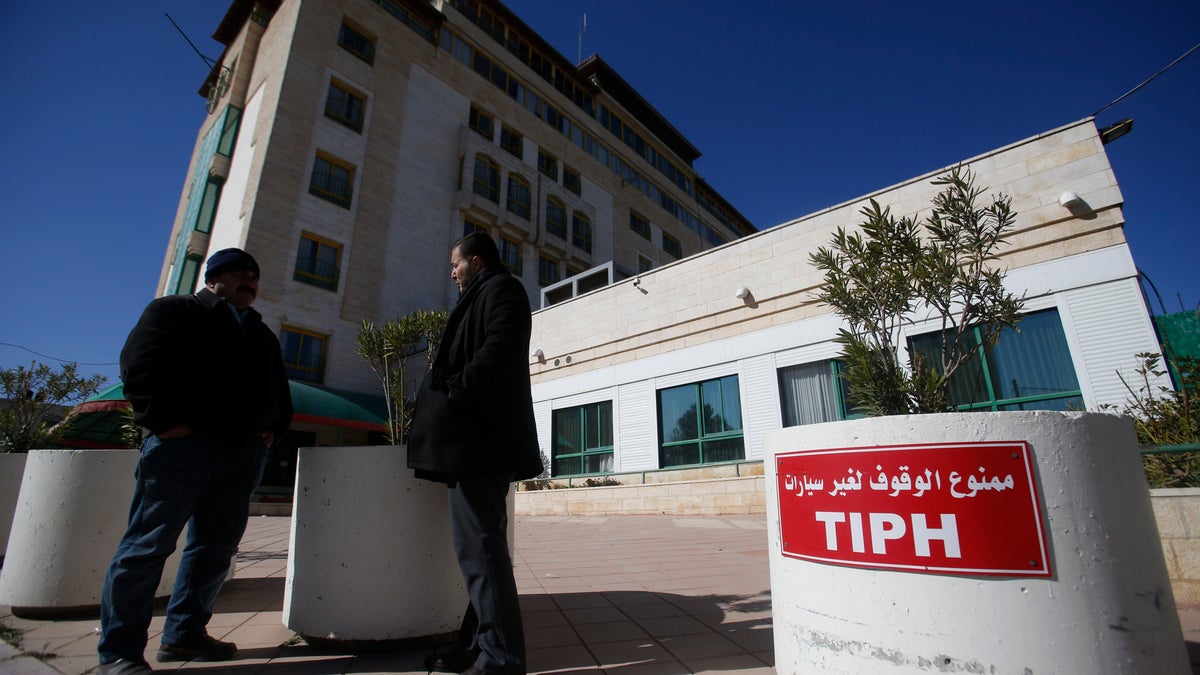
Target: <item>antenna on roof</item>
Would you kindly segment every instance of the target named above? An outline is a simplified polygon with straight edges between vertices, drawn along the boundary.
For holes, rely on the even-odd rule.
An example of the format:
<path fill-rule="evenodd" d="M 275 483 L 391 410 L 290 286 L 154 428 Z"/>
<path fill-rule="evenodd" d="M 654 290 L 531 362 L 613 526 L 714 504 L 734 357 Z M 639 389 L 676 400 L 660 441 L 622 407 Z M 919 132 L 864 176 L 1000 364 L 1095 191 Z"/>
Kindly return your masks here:
<path fill-rule="evenodd" d="M 580 28 L 578 35 L 578 41 L 577 64 L 582 63 L 582 51 L 583 37 L 586 30 L 586 11 L 583 15 Z"/>

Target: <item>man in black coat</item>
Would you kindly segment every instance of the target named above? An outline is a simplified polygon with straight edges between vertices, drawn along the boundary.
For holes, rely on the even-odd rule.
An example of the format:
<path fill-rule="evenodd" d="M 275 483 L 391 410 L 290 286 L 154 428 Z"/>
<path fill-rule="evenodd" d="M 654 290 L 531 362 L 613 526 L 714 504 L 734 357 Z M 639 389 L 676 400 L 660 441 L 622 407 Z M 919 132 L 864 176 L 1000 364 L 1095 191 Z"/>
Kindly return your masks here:
<path fill-rule="evenodd" d="M 259 269 L 254 257 L 239 249 L 224 249 L 213 254 L 207 264 L 204 288 L 194 294 L 167 296 L 151 301 L 130 334 L 121 353 L 121 377 L 137 423 L 145 429 L 128 526 L 107 573 L 101 599 L 100 675 L 152 673 L 143 657 L 155 594 L 165 563 L 185 525 L 188 533 L 167 612 L 157 661 L 218 661 L 233 658 L 237 646 L 210 637 L 206 630 L 214 602 L 247 524 L 249 497 L 260 480 L 268 448 L 288 430 L 293 410 L 278 339 L 250 306 L 257 296 Z"/>
<path fill-rule="evenodd" d="M 523 285 L 503 268 L 494 241 L 484 233 L 474 233 L 456 241 L 451 250 L 451 276 L 460 290 L 460 298 L 449 315 L 435 360 L 419 391 L 408 441 L 408 464 L 417 477 L 447 483 L 453 542 L 470 600 L 456 650 L 428 658 L 426 665 L 433 670 L 479 674 L 522 674 L 526 673 L 524 636 L 510 553 L 507 546 L 507 495 L 511 481 L 535 477 L 543 471 L 533 415 L 528 358 L 531 323 L 531 309 Z"/>

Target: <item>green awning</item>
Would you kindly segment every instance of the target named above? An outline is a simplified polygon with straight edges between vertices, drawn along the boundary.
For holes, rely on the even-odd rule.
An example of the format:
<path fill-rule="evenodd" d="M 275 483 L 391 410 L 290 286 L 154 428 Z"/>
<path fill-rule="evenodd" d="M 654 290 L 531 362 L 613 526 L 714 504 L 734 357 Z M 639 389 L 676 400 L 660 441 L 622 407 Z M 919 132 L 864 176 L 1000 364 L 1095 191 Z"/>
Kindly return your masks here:
<path fill-rule="evenodd" d="M 381 396 L 338 390 L 307 383 L 288 381 L 294 410 L 293 422 L 322 426 L 362 429 L 387 433 L 387 417 L 385 401 Z M 75 407 L 73 417 L 61 426 L 59 439 L 69 447 L 102 448 L 122 447 L 120 433 L 129 405 L 123 396 L 123 385 L 118 383 L 99 392 Z"/>

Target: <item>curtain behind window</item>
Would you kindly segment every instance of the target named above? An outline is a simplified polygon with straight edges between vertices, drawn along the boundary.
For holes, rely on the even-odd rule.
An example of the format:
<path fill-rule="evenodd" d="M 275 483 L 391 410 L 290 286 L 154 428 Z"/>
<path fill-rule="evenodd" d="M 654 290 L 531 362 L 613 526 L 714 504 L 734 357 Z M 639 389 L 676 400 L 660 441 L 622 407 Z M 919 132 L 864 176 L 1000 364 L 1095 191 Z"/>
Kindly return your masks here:
<path fill-rule="evenodd" d="M 831 364 L 830 360 L 815 363 L 779 368 L 778 373 L 784 426 L 787 427 L 838 420 L 838 410 Z"/>

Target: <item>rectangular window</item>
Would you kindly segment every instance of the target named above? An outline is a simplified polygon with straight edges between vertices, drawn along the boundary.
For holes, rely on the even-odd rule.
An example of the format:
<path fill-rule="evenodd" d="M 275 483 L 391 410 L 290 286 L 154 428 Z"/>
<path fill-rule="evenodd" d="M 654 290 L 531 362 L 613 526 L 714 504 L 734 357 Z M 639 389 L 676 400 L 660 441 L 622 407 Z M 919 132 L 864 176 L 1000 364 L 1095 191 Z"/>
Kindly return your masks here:
<path fill-rule="evenodd" d="M 325 115 L 331 119 L 357 132 L 361 133 L 363 127 L 366 101 L 365 96 L 336 80 L 331 80 L 326 102 Z"/>
<path fill-rule="evenodd" d="M 223 178 L 210 175 L 205 185 L 194 230 L 203 233 L 210 233 L 219 201 L 223 183 Z"/>
<path fill-rule="evenodd" d="M 373 64 L 375 53 L 374 39 L 368 37 L 346 23 L 342 23 L 337 44 L 369 64 Z"/>
<path fill-rule="evenodd" d="M 631 211 L 629 215 L 629 221 L 630 229 L 643 237 L 647 240 L 651 240 L 651 231 L 650 224 L 646 219 Z"/>
<path fill-rule="evenodd" d="M 341 246 L 332 242 L 305 233 L 301 235 L 294 270 L 294 280 L 329 290 L 337 291 L 340 270 L 339 266 L 340 262 Z"/>
<path fill-rule="evenodd" d="M 579 212 L 574 212 L 572 222 L 572 244 L 577 247 L 589 253 L 592 251 L 592 232 L 589 219 L 583 214 Z"/>
<path fill-rule="evenodd" d="M 662 250 L 677 259 L 682 258 L 682 249 L 681 242 L 677 239 L 663 231 L 662 236 Z"/>
<path fill-rule="evenodd" d="M 464 237 L 477 232 L 487 234 L 487 228 L 484 226 L 468 219 L 464 221 L 463 237 Z"/>
<path fill-rule="evenodd" d="M 579 173 L 564 165 L 563 170 L 563 186 L 576 194 L 581 194 L 581 177 Z"/>
<path fill-rule="evenodd" d="M 643 273 L 648 271 L 653 268 L 653 263 L 650 259 L 643 255 L 639 254 L 638 257 L 638 274 Z"/>
<path fill-rule="evenodd" d="M 311 332 L 284 326 L 279 333 L 280 340 L 286 374 L 289 378 L 307 382 L 322 383 L 324 378 L 326 337 Z"/>
<path fill-rule="evenodd" d="M 501 261 L 506 268 L 515 276 L 520 277 L 523 270 L 523 264 L 520 243 L 501 234 L 498 243 L 498 247 Z"/>
<path fill-rule="evenodd" d="M 661 390 L 657 393 L 660 428 L 660 468 L 741 460 L 745 458 L 739 384 L 736 374 L 720 378 Z"/>
<path fill-rule="evenodd" d="M 508 182 L 508 191 L 506 205 L 507 210 L 527 220 L 530 218 L 531 204 L 531 196 L 529 184 L 523 179 L 518 176 L 510 174 Z"/>
<path fill-rule="evenodd" d="M 850 414 L 843 381 L 838 375 L 841 367 L 836 359 L 780 368 L 777 372 L 783 421 L 783 426 L 787 427 L 855 418 L 862 415 Z"/>
<path fill-rule="evenodd" d="M 538 170 L 555 181 L 557 182 L 558 178 L 558 164 L 557 159 L 539 150 L 538 159 Z"/>
<path fill-rule="evenodd" d="M 184 258 L 183 264 L 175 291 L 175 294 L 181 294 L 186 295 L 191 293 L 195 290 L 199 275 L 201 265 L 203 261 L 202 257 L 193 255 L 189 255 Z"/>
<path fill-rule="evenodd" d="M 1025 315 L 1018 325 L 1020 332 L 1007 328 L 1002 331 L 995 345 L 987 347 L 951 375 L 949 393 L 950 405 L 961 410 L 1083 410 L 1085 406 L 1057 309 L 1051 309 Z M 911 338 L 908 345 L 923 355 L 927 363 L 937 368 L 941 341 L 937 332 Z M 978 344 L 982 337 L 977 327 L 964 337 L 970 345 Z"/>
<path fill-rule="evenodd" d="M 309 192 L 314 195 L 348 209 L 352 199 L 352 187 L 354 175 L 354 168 L 323 152 L 318 151 L 314 163 Z"/>
<path fill-rule="evenodd" d="M 523 156 L 523 137 L 515 131 L 502 124 L 501 129 L 500 143 L 501 147 L 510 153 L 519 158 Z"/>
<path fill-rule="evenodd" d="M 544 256 L 539 256 L 538 283 L 542 287 L 555 283 L 559 280 L 558 264 L 556 260 L 551 259 Z"/>
<path fill-rule="evenodd" d="M 490 141 L 492 141 L 494 134 L 494 121 L 492 117 L 486 113 L 473 106 L 470 109 L 469 126 Z"/>
<path fill-rule="evenodd" d="M 567 218 L 565 207 L 562 202 L 552 197 L 548 197 L 546 201 L 546 226 L 547 232 L 565 240 L 567 229 Z"/>
<path fill-rule="evenodd" d="M 564 476 L 603 473 L 611 473 L 613 469 L 613 434 L 612 401 L 605 401 L 576 407 L 554 410 L 552 418 L 552 444 L 551 476 Z"/>
<path fill-rule="evenodd" d="M 473 192 L 493 202 L 499 203 L 499 167 L 488 158 L 482 155 L 477 155 L 474 169 Z"/>

